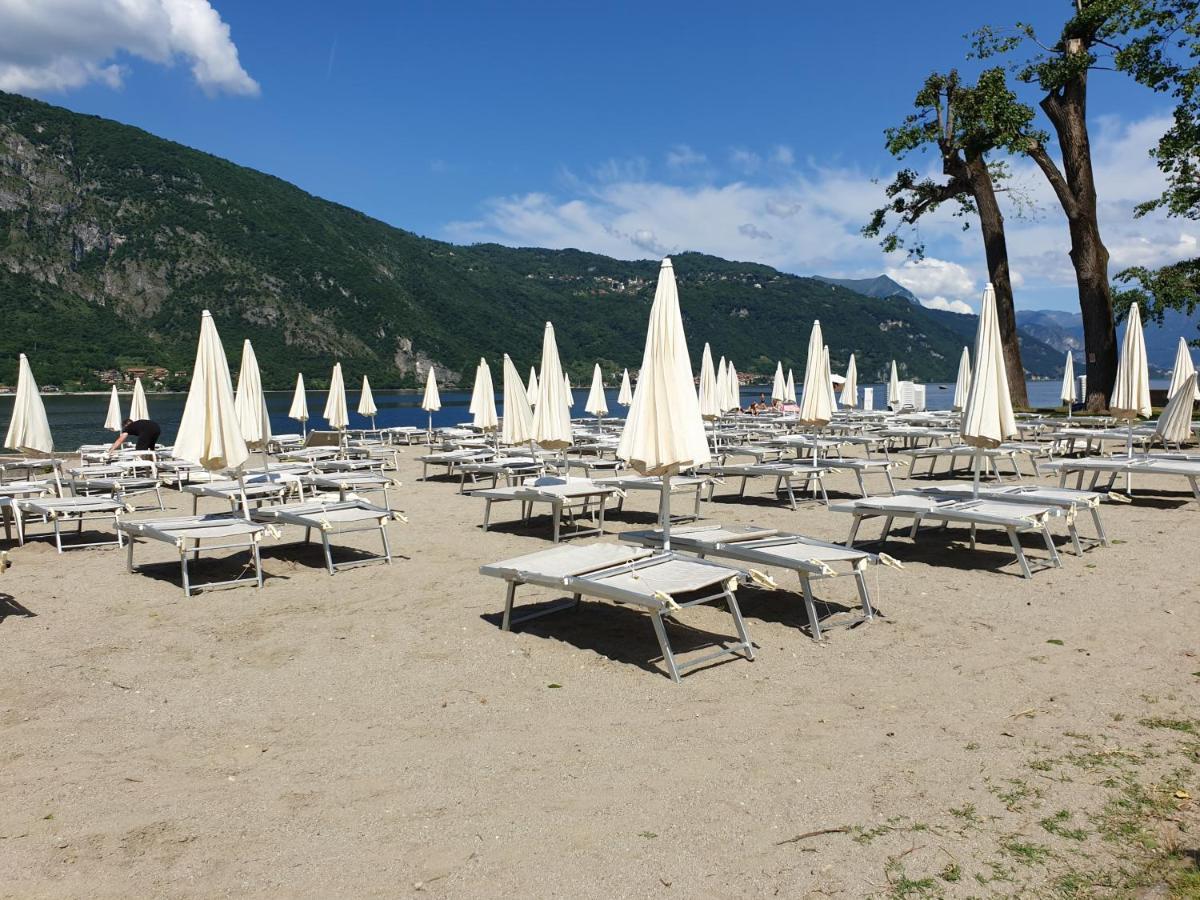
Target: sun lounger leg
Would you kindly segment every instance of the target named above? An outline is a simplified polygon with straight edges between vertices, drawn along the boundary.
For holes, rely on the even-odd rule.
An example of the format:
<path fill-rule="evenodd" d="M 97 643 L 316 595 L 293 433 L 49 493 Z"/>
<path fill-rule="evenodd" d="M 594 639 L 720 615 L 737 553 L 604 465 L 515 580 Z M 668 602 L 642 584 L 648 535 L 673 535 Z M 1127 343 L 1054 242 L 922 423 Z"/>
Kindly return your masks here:
<path fill-rule="evenodd" d="M 971 523 L 969 530 L 970 537 L 969 540 L 969 545 L 972 552 L 976 547 L 976 527 L 975 523 Z"/>
<path fill-rule="evenodd" d="M 875 613 L 870 599 L 868 586 L 863 572 L 859 570 L 854 570 L 854 577 L 864 615 L 865 621 L 873 621 Z"/>
<path fill-rule="evenodd" d="M 1048 525 L 1043 525 L 1042 532 L 1053 567 L 1061 568 L 1062 564 L 1051 534 Z"/>
<path fill-rule="evenodd" d="M 653 626 L 671 679 L 678 684 L 681 680 L 679 672 L 671 649 L 660 611 L 654 610 L 651 614 Z"/>
<path fill-rule="evenodd" d="M 737 600 L 733 591 L 725 591 L 726 603 L 733 619 L 739 639 L 748 659 L 754 660 L 755 656 L 752 643 L 747 631 Z"/>
<path fill-rule="evenodd" d="M 514 602 L 516 586 L 516 582 L 509 581 L 506 592 L 505 608 L 503 613 L 502 622 L 502 631 L 510 631 L 511 625 L 511 615 Z"/>
<path fill-rule="evenodd" d="M 1098 507 L 1092 507 L 1091 513 L 1098 537 L 1102 546 L 1106 547 L 1110 544 L 1102 523 Z"/>
<path fill-rule="evenodd" d="M 862 515 L 854 514 L 852 525 L 847 539 L 845 543 L 845 547 L 852 548 L 860 527 L 862 520 Z"/>
<path fill-rule="evenodd" d="M 1197 501 L 1200 502 L 1200 484 L 1195 476 L 1193 476 L 1188 479 L 1194 496 Z"/>
<path fill-rule="evenodd" d="M 134 568 L 133 557 L 135 541 L 131 534 L 127 548 L 127 560 L 126 558 L 127 570 L 130 573 L 134 573 Z"/>
<path fill-rule="evenodd" d="M 865 498 L 867 494 L 862 473 L 861 471 L 856 469 L 855 472 L 856 479 L 858 484 L 861 496 Z"/>
<path fill-rule="evenodd" d="M 385 525 L 380 526 L 381 539 L 384 552 L 384 556 L 386 563 L 390 565 L 392 561 L 392 556 L 390 548 L 390 543 Z"/>
<path fill-rule="evenodd" d="M 776 494 L 778 491 L 780 481 L 786 484 L 787 492 L 791 510 L 795 511 L 797 508 L 792 482 L 790 476 L 782 476 L 778 482 L 777 480 Z"/>
<path fill-rule="evenodd" d="M 251 536 L 251 549 L 256 572 L 256 579 L 257 587 L 261 589 L 263 586 L 263 575 L 262 571 L 260 550 L 258 542 Z"/>
<path fill-rule="evenodd" d="M 188 554 L 185 547 L 180 556 L 181 566 L 181 579 L 183 588 L 185 592 L 185 597 L 190 597 L 191 591 L 188 570 Z"/>
<path fill-rule="evenodd" d="M 1012 546 L 1025 579 L 1032 579 L 1032 572 L 1029 566 L 1017 534 L 1014 528 L 1010 527 L 1006 529 Z"/>
<path fill-rule="evenodd" d="M 1082 558 L 1083 554 L 1083 550 L 1077 527 L 1074 523 L 1070 523 L 1068 527 L 1069 532 L 1076 555 Z"/>
<path fill-rule="evenodd" d="M 817 641 L 822 640 L 822 633 L 809 578 L 803 573 L 799 573 L 806 612 L 809 621 L 811 637 Z"/>
<path fill-rule="evenodd" d="M 822 498 L 823 504 L 828 507 L 829 501 L 823 479 L 820 475 L 816 475 L 816 479 Z"/>
<path fill-rule="evenodd" d="M 604 535 L 604 522 L 606 502 L 606 497 L 602 495 L 598 498 L 599 508 L 597 528 L 600 535 Z"/>
<path fill-rule="evenodd" d="M 492 504 L 492 500 L 489 498 L 485 498 L 485 506 L 482 529 L 485 533 L 488 529 L 490 517 L 490 512 Z M 524 510 L 522 504 L 522 513 Z"/>
<path fill-rule="evenodd" d="M 330 575 L 335 574 L 335 568 L 332 560 L 331 549 L 328 534 L 325 530 L 321 532 L 325 558 L 326 559 L 327 569 Z"/>

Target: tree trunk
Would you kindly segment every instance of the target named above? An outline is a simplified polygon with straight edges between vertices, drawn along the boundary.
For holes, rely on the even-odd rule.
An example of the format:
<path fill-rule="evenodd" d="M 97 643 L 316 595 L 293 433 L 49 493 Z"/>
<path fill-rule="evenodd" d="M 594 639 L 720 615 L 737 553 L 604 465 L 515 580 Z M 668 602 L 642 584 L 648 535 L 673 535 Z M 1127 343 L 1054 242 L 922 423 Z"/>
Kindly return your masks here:
<path fill-rule="evenodd" d="M 1087 384 L 1086 405 L 1091 412 L 1106 409 L 1115 383 L 1117 364 L 1117 345 L 1108 272 L 1109 254 L 1100 236 L 1095 186 L 1086 116 L 1087 73 L 1083 70 L 1059 91 L 1051 92 L 1040 103 L 1055 129 L 1062 154 L 1064 172 L 1060 174 L 1042 147 L 1030 153 L 1046 175 L 1058 197 L 1068 220 L 1071 243 L 1070 256 L 1075 269 L 1084 331 Z M 1070 52 L 1083 52 L 1075 45 Z"/>
<path fill-rule="evenodd" d="M 969 192 L 974 200 L 979 217 L 990 281 L 995 291 L 999 327 L 1011 400 L 1015 408 L 1022 409 L 1028 407 L 1024 367 L 1021 360 L 1008 259 L 1003 216 L 996 199 L 993 181 L 984 158 L 978 155 L 965 160 L 955 151 L 950 153 L 943 147 L 943 172 L 952 178 L 951 186 L 959 186 Z"/>
<path fill-rule="evenodd" d="M 1021 358 L 1010 273 L 1003 216 L 998 204 L 991 175 L 982 156 L 967 159 L 968 177 L 979 216 L 990 280 L 995 290 L 998 321 L 1011 399 L 1014 407 L 1021 410 L 1028 407 L 1025 373 Z"/>

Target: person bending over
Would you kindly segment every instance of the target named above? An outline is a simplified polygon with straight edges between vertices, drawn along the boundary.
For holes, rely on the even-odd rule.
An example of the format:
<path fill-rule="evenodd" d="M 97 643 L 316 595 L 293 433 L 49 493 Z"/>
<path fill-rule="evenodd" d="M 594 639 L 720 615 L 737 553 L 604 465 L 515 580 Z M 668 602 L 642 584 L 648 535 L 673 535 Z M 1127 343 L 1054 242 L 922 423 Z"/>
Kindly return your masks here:
<path fill-rule="evenodd" d="M 109 452 L 114 452 L 125 442 L 128 437 L 133 436 L 137 438 L 135 449 L 139 451 L 154 450 L 161 434 L 161 429 L 158 423 L 147 419 L 135 421 L 126 418 L 122 432 L 110 447 Z"/>

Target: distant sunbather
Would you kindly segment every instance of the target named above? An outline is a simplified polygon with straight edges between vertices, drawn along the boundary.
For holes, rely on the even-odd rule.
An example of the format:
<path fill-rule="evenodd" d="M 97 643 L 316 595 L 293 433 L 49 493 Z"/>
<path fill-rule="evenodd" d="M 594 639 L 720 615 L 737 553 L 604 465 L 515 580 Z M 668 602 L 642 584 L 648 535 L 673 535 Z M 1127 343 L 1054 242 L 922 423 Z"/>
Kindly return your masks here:
<path fill-rule="evenodd" d="M 130 436 L 135 436 L 137 440 L 135 449 L 141 451 L 154 450 L 161 435 L 161 428 L 159 424 L 151 420 L 142 420 L 134 421 L 126 418 L 121 433 L 109 449 L 110 453 L 115 452 L 126 440 Z"/>

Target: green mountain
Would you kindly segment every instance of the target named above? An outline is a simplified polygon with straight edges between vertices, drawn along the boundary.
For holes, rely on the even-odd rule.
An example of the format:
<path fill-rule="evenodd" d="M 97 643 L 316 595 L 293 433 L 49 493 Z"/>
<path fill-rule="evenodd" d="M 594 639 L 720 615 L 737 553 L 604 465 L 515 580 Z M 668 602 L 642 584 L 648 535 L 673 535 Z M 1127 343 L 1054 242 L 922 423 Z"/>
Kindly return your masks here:
<path fill-rule="evenodd" d="M 0 381 L 11 380 L 17 352 L 28 352 L 42 384 L 94 384 L 94 370 L 133 365 L 161 365 L 184 379 L 192 363 L 200 311 L 211 308 L 235 368 L 244 336 L 252 339 L 268 387 L 289 387 L 299 369 L 313 387 L 322 387 L 334 360 L 341 359 L 352 382 L 366 372 L 378 387 L 417 385 L 431 362 L 448 382 L 469 380 L 477 359 L 510 353 L 522 373 L 538 358 L 544 321 L 553 320 L 572 380 L 581 384 L 597 361 L 609 372 L 638 365 L 659 261 L 623 261 L 573 250 L 514 249 L 495 245 L 458 246 L 415 235 L 309 194 L 276 178 L 165 140 L 128 126 L 0 92 L 0 322 Z M 931 312 L 900 298 L 873 299 L 842 287 L 778 272 L 770 267 L 685 252 L 674 259 L 694 359 L 706 341 L 745 372 L 771 373 L 778 358 L 801 374 L 811 321 L 821 319 L 836 370 L 855 352 L 863 381 L 881 377 L 892 357 L 905 361 L 908 375 L 924 380 L 952 380 L 963 338 Z"/>

